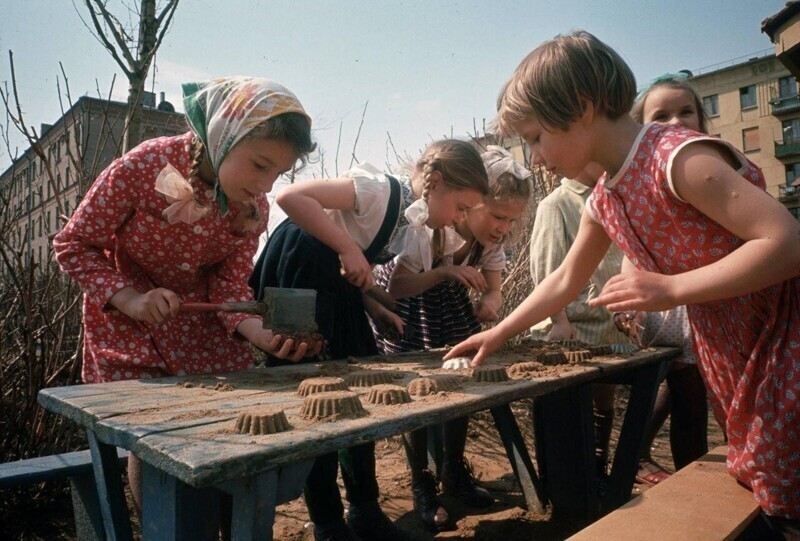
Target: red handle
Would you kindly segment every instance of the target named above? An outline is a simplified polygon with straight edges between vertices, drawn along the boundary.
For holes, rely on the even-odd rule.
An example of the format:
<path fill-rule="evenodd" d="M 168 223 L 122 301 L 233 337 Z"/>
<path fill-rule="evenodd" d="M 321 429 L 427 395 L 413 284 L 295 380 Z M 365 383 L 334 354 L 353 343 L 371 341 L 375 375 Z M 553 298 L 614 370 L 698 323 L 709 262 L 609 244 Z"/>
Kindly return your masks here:
<path fill-rule="evenodd" d="M 207 303 L 195 302 L 190 302 L 186 303 L 182 303 L 180 306 L 180 311 L 185 312 L 196 312 L 219 311 L 225 311 L 228 305 L 222 304 Z"/>

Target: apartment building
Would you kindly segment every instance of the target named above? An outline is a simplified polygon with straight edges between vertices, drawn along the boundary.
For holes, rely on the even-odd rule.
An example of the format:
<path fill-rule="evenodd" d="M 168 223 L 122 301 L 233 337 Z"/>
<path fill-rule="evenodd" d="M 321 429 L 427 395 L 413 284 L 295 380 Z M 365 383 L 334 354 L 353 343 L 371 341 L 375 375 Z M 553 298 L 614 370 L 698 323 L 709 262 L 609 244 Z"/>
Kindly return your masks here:
<path fill-rule="evenodd" d="M 696 73 L 689 81 L 702 98 L 709 121 L 709 131 L 734 145 L 762 169 L 766 179 L 768 192 L 780 200 L 800 220 L 800 100 L 796 78 L 769 49 L 749 58 L 737 59 L 722 66 Z"/>
<path fill-rule="evenodd" d="M 120 152 L 127 104 L 82 96 L 68 111 L 52 125 L 42 125 L 39 135 L 38 148 L 28 148 L 0 177 L 0 217 L 0 229 L 12 252 L 22 256 L 25 262 L 39 263 L 51 261 L 52 237 L 63 225 L 96 177 Z M 160 136 L 184 133 L 188 128 L 183 114 L 174 112 L 174 107 L 161 96 L 161 101 L 156 107 L 154 94 L 147 93 L 141 129 L 142 140 Z"/>

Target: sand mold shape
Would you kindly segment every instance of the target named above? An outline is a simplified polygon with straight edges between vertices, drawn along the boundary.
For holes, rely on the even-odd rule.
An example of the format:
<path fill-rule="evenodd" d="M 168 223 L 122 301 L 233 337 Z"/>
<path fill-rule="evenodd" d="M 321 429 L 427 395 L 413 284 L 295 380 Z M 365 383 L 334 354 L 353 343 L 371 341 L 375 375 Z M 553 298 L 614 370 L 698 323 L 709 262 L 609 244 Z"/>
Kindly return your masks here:
<path fill-rule="evenodd" d="M 414 396 L 425 396 L 439 392 L 454 390 L 461 386 L 462 380 L 457 376 L 442 374 L 413 378 L 409 383 L 407 387 L 409 393 Z"/>
<path fill-rule="evenodd" d="M 360 370 L 349 373 L 345 377 L 345 381 L 348 387 L 371 387 L 375 385 L 391 383 L 395 377 L 393 373 L 376 370 Z"/>
<path fill-rule="evenodd" d="M 539 362 L 535 361 L 527 361 L 514 364 L 509 367 L 507 372 L 510 377 L 516 379 L 523 379 L 529 377 L 533 374 L 544 370 L 545 366 Z"/>
<path fill-rule="evenodd" d="M 540 353 L 536 356 L 536 361 L 544 365 L 554 365 L 563 364 L 567 362 L 567 358 L 564 352 L 560 351 L 548 351 Z"/>
<path fill-rule="evenodd" d="M 505 367 L 494 365 L 482 365 L 471 370 L 470 375 L 472 379 L 478 382 L 497 382 L 506 381 L 509 379 Z"/>
<path fill-rule="evenodd" d="M 466 369 L 470 367 L 471 359 L 467 357 L 457 357 L 446 361 L 442 364 L 442 368 L 445 369 L 451 370 Z"/>
<path fill-rule="evenodd" d="M 411 402 L 411 397 L 408 391 L 402 386 L 390 384 L 380 384 L 372 386 L 367 397 L 367 401 L 372 404 L 379 405 L 393 405 L 407 403 Z"/>
<path fill-rule="evenodd" d="M 246 410 L 240 413 L 236 421 L 235 430 L 241 434 L 260 435 L 271 434 L 288 430 L 290 428 L 287 417 L 282 409 L 273 407 L 263 407 Z"/>
<path fill-rule="evenodd" d="M 296 393 L 300 396 L 303 397 L 318 393 L 336 391 L 342 391 L 347 389 L 347 385 L 344 379 L 340 377 L 318 377 L 305 379 L 301 382 Z"/>
<path fill-rule="evenodd" d="M 308 395 L 304 398 L 300 413 L 300 415 L 303 419 L 316 421 L 323 420 L 335 421 L 339 419 L 360 417 L 366 414 L 357 394 L 349 391 L 334 391 L 332 392 L 323 392 Z"/>
<path fill-rule="evenodd" d="M 583 349 L 585 350 L 579 350 L 569 351 L 565 352 L 566 357 L 568 362 L 572 363 L 576 363 L 588 360 L 588 359 L 592 358 L 592 354 L 589 350 Z"/>

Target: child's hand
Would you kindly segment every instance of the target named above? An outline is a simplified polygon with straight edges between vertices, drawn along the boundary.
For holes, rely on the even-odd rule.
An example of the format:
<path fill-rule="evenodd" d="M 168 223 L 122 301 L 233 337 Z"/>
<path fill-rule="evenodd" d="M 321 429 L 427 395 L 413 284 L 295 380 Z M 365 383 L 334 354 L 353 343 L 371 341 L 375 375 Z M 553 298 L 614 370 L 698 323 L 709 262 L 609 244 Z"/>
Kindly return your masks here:
<path fill-rule="evenodd" d="M 484 293 L 487 288 L 486 279 L 479 270 L 471 266 L 452 265 L 437 268 L 442 272 L 444 277 L 444 281 L 458 281 L 468 288 L 471 288 L 480 293 Z"/>
<path fill-rule="evenodd" d="M 349 282 L 360 289 L 364 290 L 372 286 L 374 283 L 372 275 L 372 269 L 361 251 L 357 249 L 340 254 L 339 257 L 341 265 L 341 275 Z"/>
<path fill-rule="evenodd" d="M 393 341 L 398 341 L 404 336 L 404 322 L 398 315 L 384 308 L 385 309 L 378 310 L 373 317 L 373 320 L 380 334 Z"/>
<path fill-rule="evenodd" d="M 613 321 L 618 330 L 630 338 L 639 348 L 643 347 L 640 335 L 640 331 L 644 329 L 643 323 L 646 316 L 646 312 L 634 311 L 627 312 L 615 312 L 613 315 Z"/>
<path fill-rule="evenodd" d="M 486 357 L 501 347 L 505 341 L 495 328 L 476 334 L 463 341 L 452 348 L 442 359 L 447 360 L 464 355 L 473 351 L 477 352 L 471 363 L 471 367 L 476 367 L 482 364 Z"/>
<path fill-rule="evenodd" d="M 473 310 L 473 314 L 480 323 L 489 322 L 494 322 L 499 320 L 499 316 L 497 310 L 492 305 L 492 304 L 483 300 L 479 300 L 475 305 Z"/>
<path fill-rule="evenodd" d="M 680 304 L 673 292 L 674 277 L 656 273 L 638 270 L 615 275 L 607 282 L 599 296 L 587 302 L 590 307 L 605 306 L 611 311 L 660 311 L 670 309 Z"/>
<path fill-rule="evenodd" d="M 574 335 L 574 329 L 568 320 L 560 321 L 553 320 L 552 328 L 547 338 L 552 341 L 558 341 L 571 340 Z"/>
<path fill-rule="evenodd" d="M 163 288 L 156 288 L 142 294 L 131 287 L 126 287 L 119 291 L 109 299 L 109 303 L 121 312 L 136 321 L 141 321 L 153 324 L 160 324 L 169 318 L 178 314 L 180 307 L 180 300 L 176 292 Z"/>
<path fill-rule="evenodd" d="M 255 346 L 280 359 L 287 359 L 296 363 L 304 357 L 317 355 L 321 351 L 322 345 L 322 339 L 305 341 L 296 344 L 295 340 L 290 338 L 286 339 L 281 335 L 275 334 L 269 329 L 264 329 L 260 318 L 248 318 L 240 323 L 237 327 L 237 332 L 243 336 Z"/>

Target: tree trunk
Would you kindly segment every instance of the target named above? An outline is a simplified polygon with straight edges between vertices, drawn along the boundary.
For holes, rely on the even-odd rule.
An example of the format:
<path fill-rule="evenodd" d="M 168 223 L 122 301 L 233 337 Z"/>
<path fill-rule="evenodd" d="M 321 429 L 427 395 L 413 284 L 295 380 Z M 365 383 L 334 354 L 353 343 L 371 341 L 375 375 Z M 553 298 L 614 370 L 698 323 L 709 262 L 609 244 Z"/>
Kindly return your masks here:
<path fill-rule="evenodd" d="M 158 26 L 156 20 L 156 0 L 141 0 L 140 13 L 139 35 L 136 65 L 130 67 L 134 69 L 129 79 L 128 111 L 126 121 L 126 128 L 123 140 L 123 154 L 138 145 L 142 139 L 142 130 L 141 126 L 142 108 L 146 79 L 152 60 L 156 46 L 156 35 Z"/>

